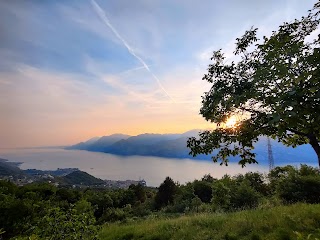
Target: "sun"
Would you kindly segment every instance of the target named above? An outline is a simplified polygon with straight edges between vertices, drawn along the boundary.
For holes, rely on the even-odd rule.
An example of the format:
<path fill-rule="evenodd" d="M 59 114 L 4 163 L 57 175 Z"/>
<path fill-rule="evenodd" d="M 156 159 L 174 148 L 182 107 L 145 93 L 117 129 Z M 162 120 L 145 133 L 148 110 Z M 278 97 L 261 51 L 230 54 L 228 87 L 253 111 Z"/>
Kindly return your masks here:
<path fill-rule="evenodd" d="M 234 128 L 237 123 L 237 119 L 236 116 L 232 116 L 228 118 L 225 124 L 225 127 L 228 128 Z"/>

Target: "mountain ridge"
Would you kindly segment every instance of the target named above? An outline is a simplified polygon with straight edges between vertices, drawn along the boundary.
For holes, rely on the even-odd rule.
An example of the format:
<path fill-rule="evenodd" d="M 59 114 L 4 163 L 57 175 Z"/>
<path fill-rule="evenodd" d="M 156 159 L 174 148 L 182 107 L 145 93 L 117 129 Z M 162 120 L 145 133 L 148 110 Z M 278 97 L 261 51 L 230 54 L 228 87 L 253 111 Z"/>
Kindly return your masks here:
<path fill-rule="evenodd" d="M 115 139 L 113 135 L 108 136 L 104 136 L 93 142 L 86 141 L 66 148 L 67 149 L 87 150 L 88 151 L 101 152 L 123 156 L 130 156 L 134 155 L 145 156 L 153 156 L 157 157 L 185 159 L 186 158 L 197 160 L 211 160 L 211 155 L 200 155 L 193 157 L 189 154 L 190 150 L 187 146 L 187 139 L 199 133 L 200 129 L 195 129 L 179 134 L 158 134 L 146 133 L 135 136 L 123 135 L 124 138 L 119 137 Z M 316 160 L 315 155 L 312 149 L 308 144 L 293 148 L 286 146 L 276 140 L 271 139 L 274 157 L 277 161 L 284 162 L 300 163 L 307 162 L 312 162 Z M 254 144 L 255 148 L 254 151 L 257 155 L 258 162 L 266 165 L 268 160 L 267 141 L 267 137 L 260 137 L 258 142 Z M 240 157 L 231 157 L 230 162 L 237 162 Z"/>

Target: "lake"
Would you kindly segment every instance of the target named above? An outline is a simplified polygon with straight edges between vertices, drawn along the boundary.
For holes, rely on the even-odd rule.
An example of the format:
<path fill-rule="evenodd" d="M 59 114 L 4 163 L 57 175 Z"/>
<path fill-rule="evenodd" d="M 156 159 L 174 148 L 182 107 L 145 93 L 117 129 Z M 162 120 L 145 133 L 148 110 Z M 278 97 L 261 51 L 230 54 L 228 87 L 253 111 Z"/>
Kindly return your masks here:
<path fill-rule="evenodd" d="M 43 170 L 54 170 L 58 168 L 77 168 L 101 179 L 120 180 L 125 180 L 129 179 L 134 180 L 145 179 L 148 186 L 158 186 L 164 180 L 166 176 L 170 176 L 175 181 L 182 183 L 199 179 L 206 174 L 210 174 L 214 177 L 219 178 L 226 174 L 234 175 L 251 171 L 268 172 L 268 167 L 264 165 L 250 165 L 244 168 L 234 163 L 230 163 L 229 166 L 220 166 L 219 164 L 208 161 L 202 161 L 187 159 L 161 158 L 157 157 L 135 156 L 124 157 L 110 154 L 77 150 L 66 150 L 59 148 L 27 148 L 23 149 L 0 149 L 0 158 L 7 159 L 12 162 L 22 162 L 20 169 L 28 169 L 33 168 Z"/>

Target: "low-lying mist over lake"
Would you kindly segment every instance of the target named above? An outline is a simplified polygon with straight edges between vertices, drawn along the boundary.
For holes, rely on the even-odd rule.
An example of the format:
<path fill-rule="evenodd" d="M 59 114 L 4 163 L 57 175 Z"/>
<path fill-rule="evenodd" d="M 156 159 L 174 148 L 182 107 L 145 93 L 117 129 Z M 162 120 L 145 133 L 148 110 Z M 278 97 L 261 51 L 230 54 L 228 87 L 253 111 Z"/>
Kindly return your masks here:
<path fill-rule="evenodd" d="M 206 174 L 210 174 L 214 177 L 220 178 L 225 174 L 234 175 L 240 173 L 244 173 L 248 171 L 257 171 L 264 172 L 268 171 L 267 166 L 259 165 L 251 165 L 244 168 L 237 164 L 232 163 L 227 166 L 220 166 L 219 164 L 208 161 L 196 161 L 189 159 L 159 158 L 159 157 L 133 156 L 125 157 L 103 153 L 90 152 L 78 150 L 67 150 L 56 148 L 37 148 L 32 149 L 0 149 L 0 157 L 16 162 L 22 162 L 20 169 L 30 169 L 34 168 L 42 170 L 53 170 L 59 168 L 77 168 L 102 179 L 119 180 L 124 180 L 128 179 L 137 180 L 141 178 L 145 179 L 148 186 L 158 186 L 164 180 L 166 176 L 170 176 L 176 181 L 183 183 L 197 179 L 199 179 Z"/>

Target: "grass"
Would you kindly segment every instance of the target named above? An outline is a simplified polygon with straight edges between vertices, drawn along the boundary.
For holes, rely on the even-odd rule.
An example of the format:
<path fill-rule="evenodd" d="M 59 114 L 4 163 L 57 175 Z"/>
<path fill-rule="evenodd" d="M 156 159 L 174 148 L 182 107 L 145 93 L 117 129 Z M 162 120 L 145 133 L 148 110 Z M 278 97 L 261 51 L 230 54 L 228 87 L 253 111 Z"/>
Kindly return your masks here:
<path fill-rule="evenodd" d="M 313 240 L 320 238 L 320 205 L 297 204 L 288 206 L 281 206 L 265 209 L 247 210 L 233 213 L 217 214 L 203 214 L 183 216 L 171 219 L 155 219 L 139 220 L 127 223 L 116 223 L 104 225 L 99 234 L 99 239 L 104 240 L 167 240 L 171 239 L 176 240 L 186 240 L 197 239 L 202 240 L 217 239 L 234 240 L 238 239 L 259 240 L 265 239 L 272 240 L 302 240 L 306 239 Z"/>

